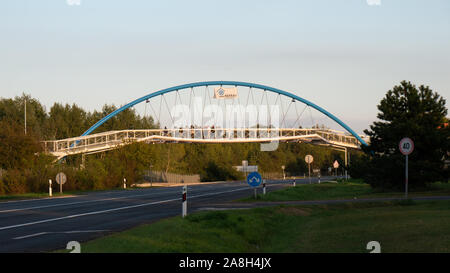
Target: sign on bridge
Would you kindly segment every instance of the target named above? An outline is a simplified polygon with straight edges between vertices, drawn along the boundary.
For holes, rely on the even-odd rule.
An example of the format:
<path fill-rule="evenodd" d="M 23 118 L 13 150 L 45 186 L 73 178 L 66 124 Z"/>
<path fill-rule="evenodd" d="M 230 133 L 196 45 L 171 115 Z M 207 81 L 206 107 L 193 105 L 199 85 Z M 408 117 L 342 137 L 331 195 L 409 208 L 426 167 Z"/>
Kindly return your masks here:
<path fill-rule="evenodd" d="M 216 87 L 214 90 L 214 99 L 233 99 L 238 97 L 238 92 L 237 87 L 226 88 L 221 86 L 222 87 Z"/>

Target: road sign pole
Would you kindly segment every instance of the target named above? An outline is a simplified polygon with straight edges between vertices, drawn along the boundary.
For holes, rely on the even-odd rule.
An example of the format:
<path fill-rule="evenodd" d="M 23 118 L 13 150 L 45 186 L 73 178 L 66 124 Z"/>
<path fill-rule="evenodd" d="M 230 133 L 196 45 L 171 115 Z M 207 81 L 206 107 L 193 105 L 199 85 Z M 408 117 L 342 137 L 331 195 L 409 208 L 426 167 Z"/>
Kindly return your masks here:
<path fill-rule="evenodd" d="M 309 180 L 309 184 L 311 184 L 311 180 L 310 169 L 310 162 L 308 165 L 308 170 Z"/>
<path fill-rule="evenodd" d="M 409 198 L 408 197 L 408 155 L 406 155 L 405 158 L 406 162 L 405 163 L 405 199 Z"/>
<path fill-rule="evenodd" d="M 27 102 L 26 98 L 25 96 L 24 103 L 24 131 L 26 136 L 27 134 L 27 114 L 26 116 L 27 112 L 26 108 Z"/>
<path fill-rule="evenodd" d="M 308 155 L 305 156 L 305 161 L 308 165 L 308 172 L 309 180 L 309 184 L 311 184 L 311 173 L 310 169 L 311 167 L 310 165 L 313 161 L 313 156 L 308 154 Z"/>
<path fill-rule="evenodd" d="M 182 193 L 182 218 L 186 217 L 187 213 L 187 186 L 183 186 Z"/>
<path fill-rule="evenodd" d="M 53 180 L 49 179 L 49 196 L 52 197 L 52 181 Z"/>
<path fill-rule="evenodd" d="M 254 198 L 257 199 L 257 190 L 258 189 L 254 188 Z"/>
<path fill-rule="evenodd" d="M 62 194 L 62 186 L 63 182 L 62 182 L 63 180 L 62 175 L 63 174 L 59 173 L 57 175 L 57 180 L 59 184 L 60 188 L 59 186 L 60 190 L 60 194 Z"/>

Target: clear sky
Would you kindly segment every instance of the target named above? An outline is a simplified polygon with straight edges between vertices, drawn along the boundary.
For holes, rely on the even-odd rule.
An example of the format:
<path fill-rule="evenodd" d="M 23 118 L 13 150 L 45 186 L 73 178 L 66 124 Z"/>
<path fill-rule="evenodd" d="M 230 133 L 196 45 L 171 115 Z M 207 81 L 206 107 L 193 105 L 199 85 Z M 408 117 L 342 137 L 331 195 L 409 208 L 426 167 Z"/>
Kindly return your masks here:
<path fill-rule="evenodd" d="M 290 91 L 321 106 L 337 116 L 359 133 L 376 119 L 377 105 L 387 91 L 402 80 L 409 80 L 416 84 L 428 85 L 448 100 L 450 96 L 450 0 L 369 0 L 380 5 L 369 5 L 367 0 L 313 0 L 309 1 L 267 0 L 162 0 L 158 1 L 140 0 L 79 0 L 81 5 L 68 5 L 78 0 L 1 0 L 0 5 L 0 97 L 14 97 L 25 92 L 40 100 L 48 109 L 54 102 L 75 103 L 89 110 L 99 109 L 106 103 L 120 105 L 157 90 L 189 82 L 213 80 L 232 80 L 259 83 Z"/>

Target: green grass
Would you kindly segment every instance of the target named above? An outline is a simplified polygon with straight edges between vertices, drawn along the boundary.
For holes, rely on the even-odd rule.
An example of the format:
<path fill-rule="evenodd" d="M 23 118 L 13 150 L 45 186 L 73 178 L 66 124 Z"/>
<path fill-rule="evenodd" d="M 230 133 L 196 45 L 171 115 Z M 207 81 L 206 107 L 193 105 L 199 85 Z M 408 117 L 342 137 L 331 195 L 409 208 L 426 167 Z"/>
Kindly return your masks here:
<path fill-rule="evenodd" d="M 49 197 L 48 193 L 28 193 L 24 194 L 6 195 L 0 195 L 0 202 L 18 200 L 22 200 L 33 199 L 44 198 Z M 64 194 L 57 193 L 53 193 L 53 197 L 58 197 L 70 195 L 69 193 L 62 193 Z"/>
<path fill-rule="evenodd" d="M 145 225 L 123 232 L 114 234 L 81 244 L 82 253 L 97 252 L 217 252 L 225 253 L 234 252 L 368 252 L 365 247 L 369 241 L 380 241 L 382 252 L 450 252 L 450 201 L 432 201 L 423 202 L 403 201 L 401 202 L 354 203 L 335 205 L 307 206 L 281 206 L 252 209 L 202 212 L 193 214 L 184 219 L 177 217 L 162 220 L 150 225 Z"/>
<path fill-rule="evenodd" d="M 351 180 L 348 182 L 311 184 L 299 184 L 295 187 L 289 187 L 279 190 L 267 193 L 266 195 L 258 194 L 256 199 L 252 196 L 238 200 L 236 201 L 243 202 L 266 201 L 295 201 L 318 200 L 331 200 L 342 199 L 365 198 L 398 197 L 403 197 L 405 192 L 394 192 L 378 191 L 371 188 L 369 184 L 364 183 L 360 180 Z M 437 183 L 430 184 L 427 190 L 409 192 L 408 196 L 411 197 L 441 195 L 450 195 L 450 183 Z"/>

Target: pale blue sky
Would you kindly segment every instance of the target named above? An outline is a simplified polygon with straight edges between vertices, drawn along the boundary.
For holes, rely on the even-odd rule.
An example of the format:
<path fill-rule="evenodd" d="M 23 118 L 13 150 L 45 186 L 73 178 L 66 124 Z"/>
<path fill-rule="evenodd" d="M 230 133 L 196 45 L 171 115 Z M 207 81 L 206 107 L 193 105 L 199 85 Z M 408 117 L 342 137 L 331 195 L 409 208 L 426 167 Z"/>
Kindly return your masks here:
<path fill-rule="evenodd" d="M 190 82 L 213 80 L 231 80 L 253 82 L 268 85 L 295 93 L 323 107 L 336 115 L 359 133 L 376 118 L 376 106 L 387 91 L 402 80 L 409 80 L 417 84 L 429 85 L 448 100 L 450 96 L 450 1 L 381 0 L 381 6 L 369 6 L 365 0 L 314 0 L 309 1 L 257 0 L 224 1 L 206 0 L 164 0 L 159 1 L 137 0 L 81 0 L 81 5 L 69 6 L 66 0 L 1 0 L 0 5 L 0 97 L 13 97 L 26 91 L 49 107 L 55 102 L 76 103 L 89 110 L 100 109 L 105 102 L 120 105 L 159 89 Z"/>

